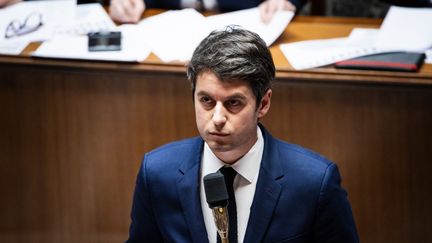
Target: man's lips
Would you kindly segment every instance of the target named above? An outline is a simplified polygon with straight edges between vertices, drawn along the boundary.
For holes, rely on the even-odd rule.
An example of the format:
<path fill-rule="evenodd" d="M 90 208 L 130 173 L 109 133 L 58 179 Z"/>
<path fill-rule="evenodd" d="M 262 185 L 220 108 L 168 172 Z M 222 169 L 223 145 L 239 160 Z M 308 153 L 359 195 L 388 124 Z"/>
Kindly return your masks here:
<path fill-rule="evenodd" d="M 228 133 L 218 132 L 209 132 L 209 135 L 214 136 L 224 137 L 230 135 Z"/>

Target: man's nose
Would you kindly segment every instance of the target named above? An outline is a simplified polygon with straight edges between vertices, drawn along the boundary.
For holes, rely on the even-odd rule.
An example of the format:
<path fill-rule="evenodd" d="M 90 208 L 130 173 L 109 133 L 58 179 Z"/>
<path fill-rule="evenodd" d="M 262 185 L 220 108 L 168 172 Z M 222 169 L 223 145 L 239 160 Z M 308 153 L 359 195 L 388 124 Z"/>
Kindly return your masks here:
<path fill-rule="evenodd" d="M 214 111 L 212 119 L 213 123 L 217 126 L 219 126 L 224 125 L 227 120 L 225 108 L 224 109 L 223 104 L 219 103 L 217 103 L 214 109 Z"/>

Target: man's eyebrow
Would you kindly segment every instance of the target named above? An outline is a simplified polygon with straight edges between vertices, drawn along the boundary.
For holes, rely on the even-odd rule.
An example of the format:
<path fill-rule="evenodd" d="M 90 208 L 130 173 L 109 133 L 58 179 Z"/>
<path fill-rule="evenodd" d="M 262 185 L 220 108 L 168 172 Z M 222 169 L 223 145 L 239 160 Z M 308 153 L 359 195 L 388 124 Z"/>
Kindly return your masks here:
<path fill-rule="evenodd" d="M 241 93 L 235 93 L 227 97 L 227 100 L 232 99 L 239 99 L 243 100 L 247 99 L 245 95 Z"/>
<path fill-rule="evenodd" d="M 195 94 L 198 96 L 211 96 L 208 92 L 204 91 L 200 91 Z"/>
<path fill-rule="evenodd" d="M 235 93 L 234 93 L 226 97 L 225 96 L 225 100 L 236 99 L 245 100 L 247 99 L 245 95 L 243 93 L 237 92 Z M 198 96 L 207 96 L 212 97 L 212 95 L 205 91 L 199 91 L 195 94 Z"/>

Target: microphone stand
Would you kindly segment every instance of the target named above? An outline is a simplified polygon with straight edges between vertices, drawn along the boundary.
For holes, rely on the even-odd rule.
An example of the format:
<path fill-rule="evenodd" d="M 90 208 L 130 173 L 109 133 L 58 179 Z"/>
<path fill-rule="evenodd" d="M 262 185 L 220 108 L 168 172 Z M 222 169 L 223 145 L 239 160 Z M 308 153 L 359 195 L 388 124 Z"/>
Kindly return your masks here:
<path fill-rule="evenodd" d="M 214 218 L 218 233 L 221 239 L 221 243 L 229 243 L 228 238 L 228 227 L 229 229 L 228 220 L 228 213 L 226 207 L 213 207 L 212 210 Z"/>

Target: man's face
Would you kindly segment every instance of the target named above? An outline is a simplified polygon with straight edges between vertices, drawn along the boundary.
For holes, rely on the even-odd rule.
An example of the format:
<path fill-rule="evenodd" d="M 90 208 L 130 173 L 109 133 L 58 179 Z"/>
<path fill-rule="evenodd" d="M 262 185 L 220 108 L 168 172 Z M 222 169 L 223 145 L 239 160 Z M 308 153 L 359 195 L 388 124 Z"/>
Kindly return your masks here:
<path fill-rule="evenodd" d="M 233 163 L 243 156 L 253 146 L 257 139 L 257 127 L 258 119 L 264 116 L 267 112 L 270 106 L 271 90 L 268 90 L 257 109 L 256 103 L 256 99 L 251 89 L 246 81 L 221 82 L 212 72 L 203 72 L 197 78 L 196 86 L 194 96 L 194 101 L 197 126 L 201 136 L 207 143 L 218 158 L 227 163 Z"/>

